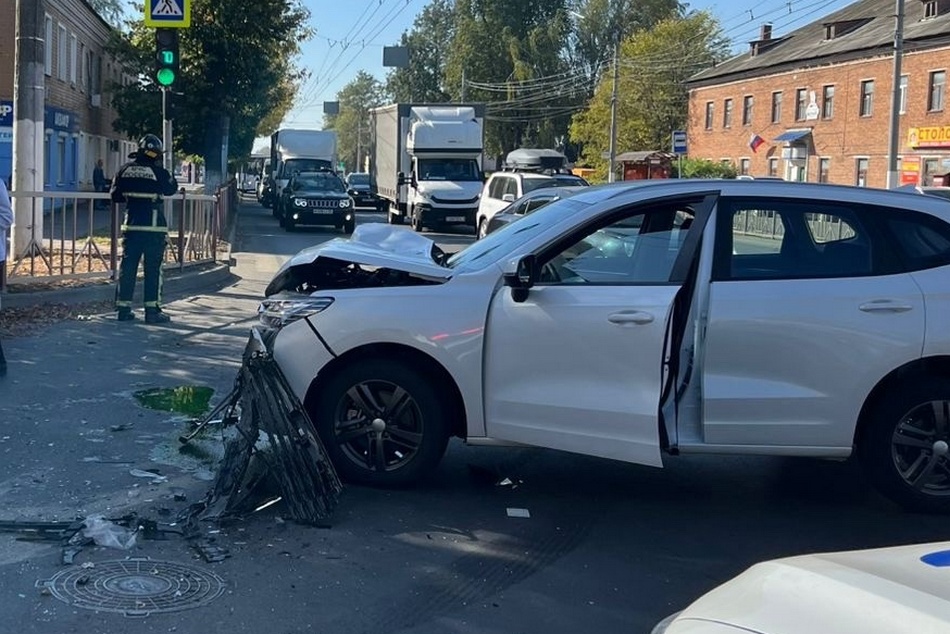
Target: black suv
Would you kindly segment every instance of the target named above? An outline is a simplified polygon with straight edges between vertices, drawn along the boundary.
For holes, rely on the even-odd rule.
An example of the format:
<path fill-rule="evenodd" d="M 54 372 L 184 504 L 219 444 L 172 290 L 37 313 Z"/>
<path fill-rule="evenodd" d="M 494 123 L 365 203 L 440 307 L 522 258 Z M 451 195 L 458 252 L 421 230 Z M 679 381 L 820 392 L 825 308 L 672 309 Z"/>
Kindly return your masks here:
<path fill-rule="evenodd" d="M 292 176 L 283 192 L 278 206 L 280 223 L 289 232 L 299 225 L 331 225 L 349 234 L 355 229 L 356 217 L 355 205 L 347 193 L 345 185 L 341 178 L 331 171 L 319 171 L 317 172 L 301 172 Z"/>

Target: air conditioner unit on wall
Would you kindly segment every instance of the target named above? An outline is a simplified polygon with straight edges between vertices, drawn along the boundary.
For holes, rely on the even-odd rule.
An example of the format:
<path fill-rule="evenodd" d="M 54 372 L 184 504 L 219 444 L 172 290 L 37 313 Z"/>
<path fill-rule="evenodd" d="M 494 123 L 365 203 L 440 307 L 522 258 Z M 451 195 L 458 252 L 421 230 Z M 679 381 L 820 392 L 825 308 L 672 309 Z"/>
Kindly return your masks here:
<path fill-rule="evenodd" d="M 101 94 L 94 94 L 90 96 L 91 106 L 97 108 L 101 107 Z"/>

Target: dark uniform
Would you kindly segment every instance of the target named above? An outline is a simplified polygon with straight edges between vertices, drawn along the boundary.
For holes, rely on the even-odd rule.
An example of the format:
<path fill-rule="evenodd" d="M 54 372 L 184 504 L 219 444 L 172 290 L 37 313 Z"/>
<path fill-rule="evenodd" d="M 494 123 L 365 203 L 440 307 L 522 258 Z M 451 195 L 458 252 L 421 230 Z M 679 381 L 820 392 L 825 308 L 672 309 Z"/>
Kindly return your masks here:
<path fill-rule="evenodd" d="M 115 175 L 110 193 L 112 201 L 126 204 L 126 223 L 123 227 L 123 257 L 121 263 L 116 305 L 119 321 L 133 320 L 132 301 L 139 262 L 144 257 L 144 302 L 146 323 L 160 323 L 169 321 L 169 317 L 161 311 L 162 263 L 167 239 L 168 227 L 163 208 L 163 197 L 175 194 L 178 188 L 177 180 L 161 165 L 163 145 L 156 135 L 147 135 L 140 140 L 138 151 L 129 157 L 135 160 L 122 166 Z"/>

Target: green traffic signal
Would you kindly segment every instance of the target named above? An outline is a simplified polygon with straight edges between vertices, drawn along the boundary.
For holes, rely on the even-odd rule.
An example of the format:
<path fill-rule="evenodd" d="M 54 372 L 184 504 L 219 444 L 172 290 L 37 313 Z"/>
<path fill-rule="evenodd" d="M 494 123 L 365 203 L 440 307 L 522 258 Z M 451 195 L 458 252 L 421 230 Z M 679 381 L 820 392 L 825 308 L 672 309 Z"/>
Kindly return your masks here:
<path fill-rule="evenodd" d="M 168 68 L 163 68 L 157 71 L 156 78 L 159 84 L 163 86 L 170 86 L 174 83 L 175 79 L 175 73 L 172 69 Z"/>

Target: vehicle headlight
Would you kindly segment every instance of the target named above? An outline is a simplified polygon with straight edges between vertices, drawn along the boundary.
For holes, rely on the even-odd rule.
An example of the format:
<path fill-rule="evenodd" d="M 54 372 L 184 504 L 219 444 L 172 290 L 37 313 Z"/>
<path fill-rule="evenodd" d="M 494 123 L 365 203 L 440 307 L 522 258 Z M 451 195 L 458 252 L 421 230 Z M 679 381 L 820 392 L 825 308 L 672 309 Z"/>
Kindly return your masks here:
<path fill-rule="evenodd" d="M 333 303 L 334 299 L 330 297 L 303 297 L 290 299 L 266 299 L 259 305 L 258 313 L 260 322 L 264 327 L 279 329 L 300 319 L 308 317 L 321 312 L 327 308 Z"/>
<path fill-rule="evenodd" d="M 350 206 L 350 200 L 348 199 L 343 199 L 339 201 L 339 207 L 342 208 L 346 208 Z"/>
<path fill-rule="evenodd" d="M 307 205 L 307 200 L 298 198 L 294 198 L 294 205 L 297 207 L 306 207 Z"/>

